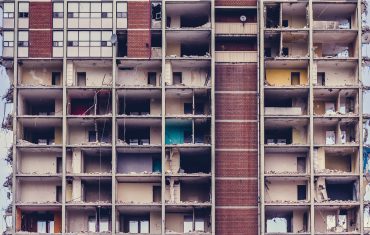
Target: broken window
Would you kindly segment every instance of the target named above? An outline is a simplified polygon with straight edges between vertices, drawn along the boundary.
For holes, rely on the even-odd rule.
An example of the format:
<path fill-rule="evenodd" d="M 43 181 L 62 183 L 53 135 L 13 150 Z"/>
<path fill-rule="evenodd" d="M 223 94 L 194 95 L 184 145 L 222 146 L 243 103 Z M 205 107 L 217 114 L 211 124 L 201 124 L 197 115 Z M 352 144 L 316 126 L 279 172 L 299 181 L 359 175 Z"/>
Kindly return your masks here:
<path fill-rule="evenodd" d="M 184 114 L 192 114 L 193 112 L 192 103 L 184 103 Z"/>
<path fill-rule="evenodd" d="M 280 13 L 280 4 L 276 4 L 272 5 L 266 5 L 265 9 L 266 13 L 265 27 L 268 28 L 277 28 L 279 27 Z"/>
<path fill-rule="evenodd" d="M 28 213 L 22 213 L 21 230 L 23 231 L 41 233 L 53 233 L 55 232 L 54 225 L 54 214 L 50 212 L 32 212 Z"/>
<path fill-rule="evenodd" d="M 162 15 L 161 10 L 161 3 L 156 2 L 152 2 L 151 5 L 151 18 L 152 28 L 160 28 L 161 26 L 161 19 Z"/>
<path fill-rule="evenodd" d="M 117 32 L 117 57 L 126 57 L 127 55 L 127 33 L 125 32 Z"/>
<path fill-rule="evenodd" d="M 294 216 L 290 213 L 286 214 L 288 215 L 276 217 L 271 218 L 267 218 L 267 222 L 266 231 L 268 233 L 285 233 L 292 232 L 291 229 L 291 218 Z"/>
<path fill-rule="evenodd" d="M 86 72 L 77 72 L 77 86 L 86 86 Z"/>
<path fill-rule="evenodd" d="M 351 201 L 356 200 L 356 193 L 357 191 L 354 182 L 347 183 L 335 182 L 326 181 L 326 187 L 327 195 L 330 200 L 336 200 Z"/>
<path fill-rule="evenodd" d="M 89 216 L 88 219 L 88 231 L 91 232 L 96 232 L 96 217 L 94 216 Z"/>
<path fill-rule="evenodd" d="M 149 145 L 150 143 L 150 127 L 124 127 L 126 128 L 121 128 L 120 135 L 120 139 L 124 140 L 127 143 L 131 145 Z"/>
<path fill-rule="evenodd" d="M 156 72 L 148 72 L 148 85 L 156 86 Z"/>
<path fill-rule="evenodd" d="M 194 154 L 185 152 L 180 154 L 180 170 L 181 172 L 190 174 L 193 173 L 210 173 L 211 169 L 210 168 L 210 155 L 206 153 L 203 154 L 198 157 L 195 157 Z"/>
<path fill-rule="evenodd" d="M 122 217 L 121 215 L 121 221 L 123 225 L 123 232 L 126 233 L 141 233 L 141 234 L 145 233 L 149 233 L 149 216 L 145 215 L 141 216 L 127 216 L 123 215 Z"/>
<path fill-rule="evenodd" d="M 318 72 L 317 75 L 317 84 L 320 86 L 325 86 L 325 72 Z"/>
<path fill-rule="evenodd" d="M 285 47 L 283 48 L 282 49 L 282 56 L 286 56 L 285 57 L 289 56 L 289 48 Z"/>
<path fill-rule="evenodd" d="M 121 98 L 120 101 L 120 114 L 129 115 L 145 115 L 150 114 L 150 99 L 129 98 Z"/>
<path fill-rule="evenodd" d="M 55 143 L 54 141 L 55 139 L 55 129 L 53 128 L 37 128 L 37 130 L 34 128 L 25 127 L 24 130 L 24 138 L 25 140 L 35 144 L 44 145 L 51 145 Z"/>
<path fill-rule="evenodd" d="M 59 85 L 57 86 L 61 85 L 61 72 L 52 72 L 52 85 Z"/>
<path fill-rule="evenodd" d="M 182 83 L 182 72 L 173 72 L 173 85 L 181 85 Z"/>
<path fill-rule="evenodd" d="M 55 113 L 55 100 L 46 98 L 41 98 L 43 99 L 32 100 L 34 99 L 27 99 L 27 101 L 25 101 L 25 106 L 26 112 L 23 114 L 28 115 L 54 115 Z"/>
<path fill-rule="evenodd" d="M 291 72 L 291 84 L 292 86 L 299 85 L 300 85 L 300 72 Z"/>
<path fill-rule="evenodd" d="M 265 143 L 268 144 L 292 144 L 292 128 L 284 128 L 286 129 L 281 129 L 265 130 Z"/>
<path fill-rule="evenodd" d="M 307 186 L 305 185 L 297 185 L 297 196 L 298 194 L 297 199 L 300 200 L 305 200 L 307 199 L 306 194 L 307 196 Z"/>

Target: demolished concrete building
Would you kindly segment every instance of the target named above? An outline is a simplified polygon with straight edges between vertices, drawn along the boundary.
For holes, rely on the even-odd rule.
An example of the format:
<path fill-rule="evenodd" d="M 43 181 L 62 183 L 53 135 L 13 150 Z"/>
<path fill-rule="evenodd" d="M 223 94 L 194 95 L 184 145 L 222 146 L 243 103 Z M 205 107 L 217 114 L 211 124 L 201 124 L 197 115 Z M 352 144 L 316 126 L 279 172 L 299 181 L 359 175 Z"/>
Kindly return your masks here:
<path fill-rule="evenodd" d="M 13 131 L 13 146 L 6 157 L 13 170 L 3 184 L 10 189 L 12 202 L 5 212 L 12 222 L 5 234 L 198 234 L 220 235 L 273 234 L 370 234 L 370 160 L 369 115 L 363 115 L 363 94 L 370 86 L 364 83 L 367 75 L 362 73 L 363 66 L 368 66 L 368 55 L 363 54 L 361 46 L 369 42 L 368 28 L 362 23 L 367 11 L 366 1 L 354 0 L 121 0 L 58 1 L 30 0 L 20 1 L 8 0 L 0 3 L 3 14 L 1 33 L 3 44 L 1 63 L 5 67 L 12 85 L 2 100 L 13 104 L 13 113 L 2 120 L 2 128 Z"/>

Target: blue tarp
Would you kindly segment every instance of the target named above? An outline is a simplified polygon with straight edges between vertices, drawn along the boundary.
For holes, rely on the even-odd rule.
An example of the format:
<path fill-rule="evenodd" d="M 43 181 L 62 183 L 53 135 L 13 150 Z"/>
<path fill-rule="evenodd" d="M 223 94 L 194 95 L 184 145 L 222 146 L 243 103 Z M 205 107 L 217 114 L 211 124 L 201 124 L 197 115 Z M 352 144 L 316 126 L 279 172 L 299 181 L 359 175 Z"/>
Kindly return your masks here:
<path fill-rule="evenodd" d="M 363 147 L 363 171 L 366 175 L 366 173 L 370 173 L 369 156 L 370 158 L 370 147 Z"/>
<path fill-rule="evenodd" d="M 190 125 L 186 123 L 172 124 L 173 123 L 169 124 L 166 124 L 165 139 L 165 144 L 184 144 L 184 140 L 185 136 L 184 132 L 186 131 L 190 131 L 191 133 L 192 127 L 190 122 Z"/>

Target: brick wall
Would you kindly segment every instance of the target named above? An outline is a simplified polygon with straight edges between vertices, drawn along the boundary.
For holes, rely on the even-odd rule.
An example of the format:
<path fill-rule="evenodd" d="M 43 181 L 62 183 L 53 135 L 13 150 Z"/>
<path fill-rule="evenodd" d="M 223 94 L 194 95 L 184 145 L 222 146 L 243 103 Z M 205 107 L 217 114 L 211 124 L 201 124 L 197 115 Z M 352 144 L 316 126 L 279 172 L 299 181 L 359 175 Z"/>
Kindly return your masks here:
<path fill-rule="evenodd" d="M 257 94 L 235 94 L 221 93 L 217 93 L 215 101 L 216 106 L 215 112 L 217 120 L 223 120 L 227 119 L 236 120 L 257 120 Z"/>
<path fill-rule="evenodd" d="M 258 155 L 257 151 L 217 151 L 216 154 L 215 161 L 216 173 L 215 171 L 216 177 L 256 177 L 258 173 Z"/>
<path fill-rule="evenodd" d="M 244 64 L 216 64 L 215 85 L 216 92 L 215 96 L 216 140 L 215 172 L 216 176 L 216 196 L 215 200 L 216 206 L 216 235 L 258 235 L 258 160 L 258 124 L 256 120 L 258 120 L 257 85 L 257 63 L 246 63 Z M 249 209 L 241 209 L 242 205 L 250 207 Z M 239 45 L 233 44 L 237 50 Z M 251 47 L 252 43 L 246 43 Z M 245 121 L 250 122 L 240 122 L 240 120 Z M 240 93 L 245 91 L 249 93 Z"/>
<path fill-rule="evenodd" d="M 258 209 L 216 209 L 216 234 L 219 235 L 258 235 Z"/>
<path fill-rule="evenodd" d="M 128 57 L 141 58 L 149 58 L 151 53 L 150 36 L 150 31 L 148 30 L 129 30 L 128 32 L 127 47 L 127 55 Z"/>
<path fill-rule="evenodd" d="M 128 29 L 150 29 L 151 19 L 151 10 L 150 1 L 134 2 L 129 1 L 128 4 Z"/>
<path fill-rule="evenodd" d="M 52 27 L 52 11 L 53 13 L 52 6 L 52 2 L 30 2 L 29 7 L 29 28 L 32 29 L 51 29 Z"/>
<path fill-rule="evenodd" d="M 257 6 L 257 0 L 215 0 L 215 5 L 218 6 Z"/>
<path fill-rule="evenodd" d="M 240 123 L 238 122 L 233 123 L 225 122 L 216 122 L 215 134 L 216 136 L 216 148 L 226 148 L 231 149 L 229 148 L 257 149 L 257 137 L 258 139 L 257 130 L 257 122 Z"/>
<path fill-rule="evenodd" d="M 257 206 L 258 188 L 258 179 L 244 179 L 242 180 L 216 180 L 216 202 L 217 206 Z"/>
<path fill-rule="evenodd" d="M 257 91 L 257 63 L 247 63 L 245 64 L 236 65 L 228 64 L 222 65 L 218 64 L 215 68 L 215 87 L 216 91 Z"/>
<path fill-rule="evenodd" d="M 29 57 L 40 58 L 44 57 L 45 58 L 53 57 L 52 56 L 52 31 L 50 30 L 33 30 L 29 31 Z"/>

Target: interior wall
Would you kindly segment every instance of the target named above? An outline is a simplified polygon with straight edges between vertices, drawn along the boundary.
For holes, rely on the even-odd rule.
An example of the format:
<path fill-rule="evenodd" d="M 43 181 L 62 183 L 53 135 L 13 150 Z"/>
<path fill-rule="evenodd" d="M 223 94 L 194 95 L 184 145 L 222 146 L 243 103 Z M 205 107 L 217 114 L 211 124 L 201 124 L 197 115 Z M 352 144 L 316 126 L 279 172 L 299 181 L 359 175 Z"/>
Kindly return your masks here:
<path fill-rule="evenodd" d="M 55 202 L 56 200 L 56 182 L 38 181 L 23 182 L 25 181 L 19 183 L 18 189 L 20 189 L 20 198 L 18 198 L 19 201 L 24 202 Z"/>
<path fill-rule="evenodd" d="M 138 69 L 136 68 L 132 70 L 118 70 L 117 73 L 117 77 L 116 81 L 117 85 L 121 85 L 142 86 L 147 86 L 148 84 L 148 72 L 156 72 L 156 85 L 159 86 L 160 84 L 161 70 L 156 69 L 150 70 Z"/>
<path fill-rule="evenodd" d="M 303 69 L 266 69 L 266 79 L 269 84 L 274 85 L 281 85 L 290 86 L 291 84 L 291 73 L 294 72 L 300 72 L 300 85 L 308 85 L 307 70 Z"/>
<path fill-rule="evenodd" d="M 86 86 L 97 86 L 108 85 L 112 84 L 112 68 L 110 67 L 93 67 L 95 68 L 87 67 L 77 67 L 75 64 L 75 80 L 74 82 L 76 86 L 77 72 L 86 72 Z"/>
<path fill-rule="evenodd" d="M 266 153 L 265 156 L 265 171 L 286 172 L 297 172 L 297 157 L 305 157 L 305 155 L 304 154 L 296 153 Z"/>
<path fill-rule="evenodd" d="M 150 128 L 150 144 L 159 145 L 161 144 L 161 136 L 162 128 L 159 126 L 155 126 L 154 128 L 154 126 Z"/>
<path fill-rule="evenodd" d="M 298 200 L 297 185 L 305 185 L 308 183 L 304 181 L 273 181 L 268 184 L 268 190 L 266 186 L 265 191 L 265 200 L 268 201 L 279 201 L 277 200 L 286 201 L 296 201 Z M 307 186 L 307 190 L 308 192 L 308 188 Z M 308 194 L 307 197 L 308 199 Z"/>
<path fill-rule="evenodd" d="M 161 184 L 151 183 L 118 183 L 117 186 L 117 201 L 120 202 L 129 202 L 148 203 L 152 203 L 153 201 L 153 186 L 159 185 Z"/>
<path fill-rule="evenodd" d="M 325 72 L 325 85 L 328 86 L 349 85 L 354 85 L 357 81 L 357 77 L 356 68 L 343 67 L 340 63 L 336 64 L 334 63 L 329 66 L 325 65 L 319 65 L 317 68 L 317 72 Z"/>
<path fill-rule="evenodd" d="M 35 68 L 22 67 L 21 84 L 24 85 L 46 85 L 50 86 L 52 83 L 52 72 L 62 72 L 62 69 L 57 67 L 52 68 L 48 67 L 39 68 L 33 69 Z M 63 75 L 60 76 L 63 78 Z"/>
<path fill-rule="evenodd" d="M 117 159 L 117 172 L 120 173 L 124 173 L 129 174 L 127 173 L 133 172 L 140 173 L 145 171 L 148 172 L 152 172 L 153 168 L 153 160 L 151 155 L 146 155 L 144 154 L 139 156 L 137 155 L 129 155 L 119 156 Z"/>
<path fill-rule="evenodd" d="M 184 114 L 184 104 L 187 103 L 192 103 L 193 101 L 192 97 L 186 98 L 179 98 L 171 97 L 166 100 L 166 114 L 169 115 L 180 115 Z"/>
<path fill-rule="evenodd" d="M 52 173 L 56 173 L 56 158 L 58 154 L 52 152 L 46 153 L 48 152 L 29 152 L 25 153 L 20 154 L 20 169 L 19 167 L 20 172 L 25 173 L 34 173 L 41 174 Z"/>

